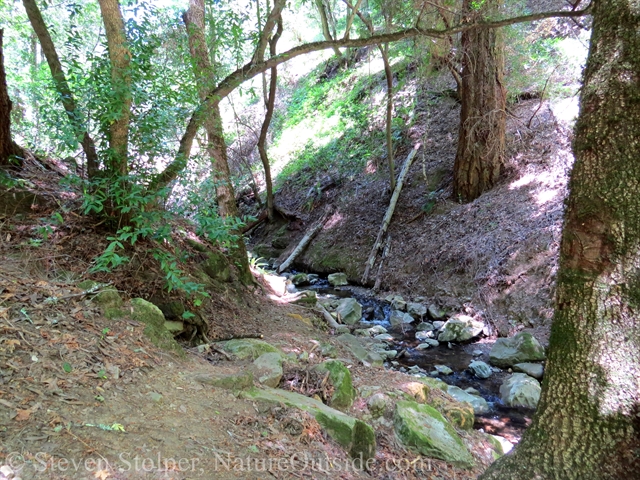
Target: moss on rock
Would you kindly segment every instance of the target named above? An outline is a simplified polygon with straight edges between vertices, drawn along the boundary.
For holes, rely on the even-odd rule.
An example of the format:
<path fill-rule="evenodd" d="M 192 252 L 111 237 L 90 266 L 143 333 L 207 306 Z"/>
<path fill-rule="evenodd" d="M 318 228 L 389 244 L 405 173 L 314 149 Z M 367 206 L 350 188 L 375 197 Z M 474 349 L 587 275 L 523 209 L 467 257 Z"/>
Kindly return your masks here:
<path fill-rule="evenodd" d="M 175 340 L 170 332 L 165 327 L 165 318 L 159 308 L 146 300 L 139 298 L 135 298 L 131 300 L 131 319 L 144 323 L 146 326 L 143 332 L 150 340 L 153 344 L 162 349 L 172 351 L 184 358 L 184 351 L 181 347 Z"/>
<path fill-rule="evenodd" d="M 328 380 L 334 388 L 334 392 L 329 402 L 330 407 L 340 409 L 348 409 L 352 405 L 356 395 L 352 382 L 351 374 L 348 368 L 341 362 L 337 360 L 328 360 L 314 367 L 318 372 L 329 372 Z"/>

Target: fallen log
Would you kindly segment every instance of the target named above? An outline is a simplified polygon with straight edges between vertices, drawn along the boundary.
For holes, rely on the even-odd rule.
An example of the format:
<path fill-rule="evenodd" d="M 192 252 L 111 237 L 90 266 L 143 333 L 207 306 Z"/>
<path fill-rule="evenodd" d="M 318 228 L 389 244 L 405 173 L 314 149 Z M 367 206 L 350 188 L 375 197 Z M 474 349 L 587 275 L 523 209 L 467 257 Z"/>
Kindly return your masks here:
<path fill-rule="evenodd" d="M 297 256 L 301 253 L 323 226 L 331 214 L 333 209 L 329 207 L 325 212 L 319 221 L 309 230 L 286 260 L 278 267 L 277 272 L 281 273 L 287 269 L 293 262 Z"/>
<path fill-rule="evenodd" d="M 381 258 L 376 276 L 375 283 L 373 289 L 374 292 L 378 292 L 380 288 L 381 284 L 382 277 L 382 273 L 384 262 L 390 251 L 391 240 L 391 236 L 387 234 L 387 237 Z"/>
<path fill-rule="evenodd" d="M 322 304 L 318 302 L 316 305 L 318 309 L 329 326 L 329 327 L 335 329 L 337 329 L 341 326 L 337 322 L 333 317 Z"/>
<path fill-rule="evenodd" d="M 417 143 L 407 157 L 402 170 L 397 180 L 396 186 L 393 192 L 388 209 L 385 215 L 376 240 L 369 256 L 361 282 L 364 286 L 367 283 L 371 269 L 372 269 L 375 262 L 375 259 L 382 245 L 383 238 L 386 232 L 392 218 L 400 193 L 402 189 L 404 180 L 409 170 L 415 155 L 421 144 Z"/>

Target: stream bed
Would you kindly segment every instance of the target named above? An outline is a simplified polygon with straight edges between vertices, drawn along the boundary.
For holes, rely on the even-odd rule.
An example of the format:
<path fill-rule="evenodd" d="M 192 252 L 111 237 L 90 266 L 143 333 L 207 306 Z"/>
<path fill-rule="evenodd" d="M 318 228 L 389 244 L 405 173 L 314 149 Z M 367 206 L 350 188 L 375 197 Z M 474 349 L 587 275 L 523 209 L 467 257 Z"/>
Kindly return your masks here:
<path fill-rule="evenodd" d="M 503 381 L 510 373 L 493 367 L 493 374 L 487 379 L 478 378 L 468 370 L 469 364 L 476 359 L 488 363 L 490 351 L 494 341 L 488 338 L 477 338 L 465 343 L 445 343 L 423 350 L 415 349 L 421 343 L 415 338 L 416 326 L 421 320 L 391 327 L 390 316 L 393 310 L 390 303 L 376 296 L 371 290 L 357 286 L 333 287 L 324 279 L 317 279 L 313 285 L 299 286 L 300 290 L 315 290 L 319 302 L 325 303 L 346 298 L 355 298 L 362 306 L 362 318 L 354 327 L 358 329 L 366 329 L 378 325 L 384 328 L 393 338 L 388 341 L 390 348 L 398 352 L 398 356 L 392 360 L 385 361 L 384 367 L 419 376 L 431 376 L 463 390 L 470 388 L 475 389 L 480 396 L 485 399 L 489 407 L 489 412 L 476 415 L 475 428 L 495 435 L 499 435 L 514 443 L 518 442 L 523 432 L 529 424 L 534 411 L 530 409 L 514 408 L 505 406 L 500 397 L 499 389 Z M 436 365 L 450 367 L 453 373 L 447 375 L 436 372 Z"/>

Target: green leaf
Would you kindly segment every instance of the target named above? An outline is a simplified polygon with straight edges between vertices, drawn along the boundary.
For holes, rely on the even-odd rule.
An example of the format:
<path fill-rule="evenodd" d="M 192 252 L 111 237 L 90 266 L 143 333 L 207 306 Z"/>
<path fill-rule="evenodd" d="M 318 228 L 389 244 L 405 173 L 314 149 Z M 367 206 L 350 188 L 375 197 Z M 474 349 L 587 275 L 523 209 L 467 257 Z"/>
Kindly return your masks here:
<path fill-rule="evenodd" d="M 63 370 L 67 373 L 71 373 L 72 371 L 72 367 L 70 363 L 66 362 L 64 362 L 62 366 Z"/>

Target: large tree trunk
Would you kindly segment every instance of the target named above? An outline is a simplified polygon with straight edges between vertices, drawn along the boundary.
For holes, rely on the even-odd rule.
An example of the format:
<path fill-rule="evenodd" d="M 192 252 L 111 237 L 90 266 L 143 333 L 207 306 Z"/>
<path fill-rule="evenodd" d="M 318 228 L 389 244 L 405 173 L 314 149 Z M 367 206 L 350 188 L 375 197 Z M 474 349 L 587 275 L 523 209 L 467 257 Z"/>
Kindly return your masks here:
<path fill-rule="evenodd" d="M 227 150 L 224 135 L 219 103 L 215 103 L 206 111 L 202 112 L 208 140 L 207 150 L 212 162 L 212 172 L 216 187 L 216 193 L 219 215 L 224 218 L 229 217 L 239 217 L 239 212 L 237 206 L 228 163 Z M 190 0 L 188 11 L 182 16 L 188 32 L 190 52 L 194 61 L 196 80 L 200 98 L 204 101 L 207 93 L 214 83 L 215 79 L 213 69 L 210 62 L 204 31 L 204 0 Z M 241 280 L 246 284 L 251 283 L 252 277 L 249 266 L 245 244 L 240 232 L 234 232 L 239 236 L 234 256 L 241 266 Z"/>
<path fill-rule="evenodd" d="M 509 480 L 556 479 L 569 480 L 638 479 L 640 475 L 640 99 L 640 3 L 629 0 L 600 0 L 593 3 L 593 31 L 581 96 L 581 108 L 573 145 L 576 161 L 572 172 L 561 245 L 556 304 L 542 397 L 532 425 L 525 433 L 514 453 L 501 459 L 486 472 L 482 479 Z"/>
<path fill-rule="evenodd" d="M 118 0 L 99 0 L 100 7 L 105 29 L 111 66 L 112 88 L 120 106 L 119 116 L 113 122 L 110 127 L 110 134 L 109 143 L 110 147 L 108 171 L 112 174 L 118 176 L 126 176 L 128 172 L 128 164 L 127 157 L 130 115 L 132 99 L 131 94 L 131 77 L 129 72 L 131 60 L 131 56 L 127 43 L 124 23 Z"/>
<path fill-rule="evenodd" d="M 475 28 L 463 32 L 461 36 L 462 56 L 461 110 L 458 145 L 454 166 L 454 176 L 453 193 L 454 199 L 465 202 L 472 201 L 486 191 L 492 188 L 499 178 L 504 156 L 504 142 L 506 122 L 506 93 L 502 83 L 503 75 L 503 67 L 502 40 L 498 29 Z M 487 0 L 479 13 L 473 9 L 472 0 L 463 0 L 463 12 L 469 16 L 491 13 L 499 6 L 500 0 Z"/>
<path fill-rule="evenodd" d="M 87 160 L 87 174 L 90 179 L 94 177 L 98 170 L 98 158 L 94 142 L 88 133 L 82 121 L 81 114 L 77 108 L 76 102 L 67 81 L 54 44 L 35 0 L 22 0 L 31 24 L 37 36 L 50 69 L 54 82 L 55 87 L 75 133 L 81 144 Z"/>

